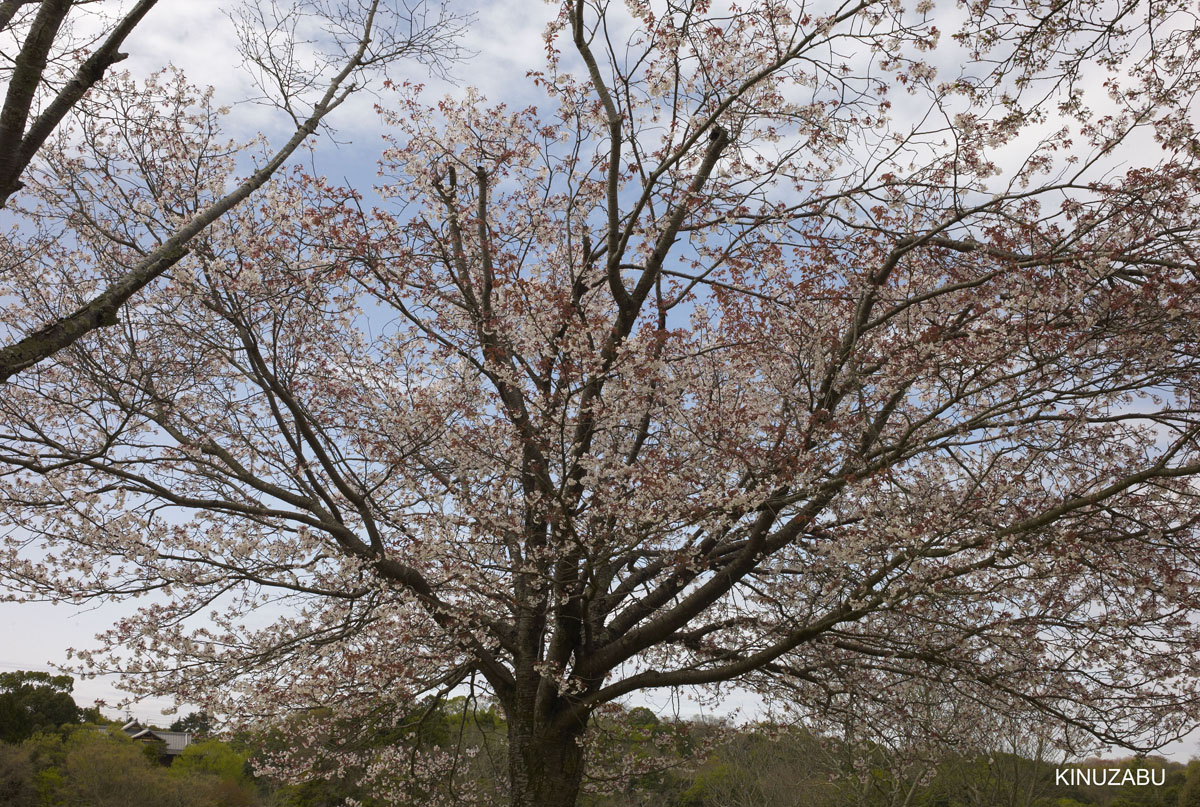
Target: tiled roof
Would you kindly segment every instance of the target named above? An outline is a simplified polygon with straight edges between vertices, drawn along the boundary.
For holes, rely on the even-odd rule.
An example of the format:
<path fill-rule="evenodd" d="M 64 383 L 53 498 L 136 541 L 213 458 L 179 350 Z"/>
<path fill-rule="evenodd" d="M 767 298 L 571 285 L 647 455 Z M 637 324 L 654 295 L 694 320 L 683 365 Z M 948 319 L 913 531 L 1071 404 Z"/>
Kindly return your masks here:
<path fill-rule="evenodd" d="M 137 720 L 131 720 L 122 726 L 122 730 L 136 740 L 158 739 L 165 743 L 165 754 L 172 756 L 180 754 L 191 743 L 191 732 L 155 730 L 142 726 Z"/>
<path fill-rule="evenodd" d="M 166 743 L 166 753 L 170 755 L 176 755 L 181 753 L 190 744 L 191 734 L 187 732 L 163 731 L 152 731 L 153 735 Z"/>

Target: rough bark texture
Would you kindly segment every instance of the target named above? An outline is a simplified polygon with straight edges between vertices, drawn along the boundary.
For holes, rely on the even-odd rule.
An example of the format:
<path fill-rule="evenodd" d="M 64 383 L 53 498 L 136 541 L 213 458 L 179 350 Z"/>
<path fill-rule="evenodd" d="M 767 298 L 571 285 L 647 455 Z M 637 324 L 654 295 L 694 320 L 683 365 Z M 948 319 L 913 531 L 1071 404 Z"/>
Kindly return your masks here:
<path fill-rule="evenodd" d="M 17 372 L 33 365 L 47 356 L 73 343 L 86 334 L 98 328 L 117 324 L 117 312 L 132 295 L 173 266 L 187 254 L 187 250 L 176 246 L 165 245 L 87 304 L 66 317 L 56 320 L 12 345 L 0 348 L 0 383 L 6 381 Z"/>
<path fill-rule="evenodd" d="M 72 78 L 26 129 L 37 88 L 42 82 L 47 60 L 72 5 L 68 0 L 45 0 L 17 58 L 0 117 L 0 207 L 5 206 L 10 197 L 23 187 L 20 176 L 49 136 L 90 88 L 102 79 L 108 68 L 128 56 L 118 51 L 126 38 L 156 4 L 158 0 L 141 0 L 114 26 L 100 46 L 80 64 Z M 5 2 L 0 8 L 0 28 L 7 26 L 22 3 Z"/>
<path fill-rule="evenodd" d="M 555 720 L 548 727 L 535 718 L 531 702 L 527 711 L 509 714 L 509 767 L 513 807 L 573 807 L 576 803 L 581 784 L 584 767 L 584 748 L 580 740 L 585 726 L 580 724 L 562 725 Z"/>
<path fill-rule="evenodd" d="M 0 192 L 5 200 L 19 188 L 18 176 L 23 167 L 20 162 L 21 142 L 33 100 L 47 64 L 47 57 L 71 6 L 69 0 L 48 0 L 40 8 L 14 61 L 3 105 L 0 109 Z"/>

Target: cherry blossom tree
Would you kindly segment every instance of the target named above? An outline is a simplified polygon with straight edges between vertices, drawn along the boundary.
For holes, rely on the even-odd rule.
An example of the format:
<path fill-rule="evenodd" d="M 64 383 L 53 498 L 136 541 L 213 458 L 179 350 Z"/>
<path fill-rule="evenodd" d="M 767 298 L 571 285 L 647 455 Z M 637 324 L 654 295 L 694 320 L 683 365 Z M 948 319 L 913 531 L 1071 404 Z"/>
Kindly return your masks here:
<path fill-rule="evenodd" d="M 81 15 L 79 7 L 96 4 L 94 0 L 4 0 L 0 5 L 0 34 L 15 46 L 14 55 L 5 59 L 1 69 L 6 83 L 3 108 L 0 112 L 0 208 L 24 185 L 19 178 L 41 147 L 86 92 L 101 79 L 109 68 L 129 56 L 119 50 L 128 36 L 156 4 L 158 0 L 140 0 L 112 22 L 97 42 L 85 43 L 68 35 L 73 21 Z M 71 70 L 67 65 L 61 65 L 62 81 L 48 90 L 50 67 L 72 52 L 76 54 L 85 48 L 92 51 Z M 40 95 L 47 95 L 43 109 L 38 110 Z"/>
<path fill-rule="evenodd" d="M 5 578 L 13 596 L 102 601 L 154 595 L 80 656 L 85 670 L 121 670 L 134 693 L 162 693 L 251 721 L 283 722 L 319 704 L 343 722 L 377 726 L 427 694 L 471 685 L 503 708 L 512 805 L 573 805 L 585 767 L 588 720 L 598 708 L 645 689 L 746 687 L 812 716 L 903 716 L 906 691 L 943 691 L 976 708 L 1057 723 L 1062 736 L 1150 749 L 1193 728 L 1200 717 L 1197 534 L 1200 142 L 1193 127 L 1200 29 L 1187 2 L 916 2 L 593 3 L 567 0 L 546 32 L 547 67 L 527 78 L 541 105 L 513 110 L 471 92 L 430 105 L 417 87 L 401 84 L 380 106 L 394 138 L 382 157 L 379 199 L 302 173 L 276 174 L 263 190 L 209 225 L 161 281 L 132 293 L 115 326 L 93 333 L 11 380 L 0 403 Z M 29 311 L 73 310 L 128 252 L 126 230 L 156 231 L 219 194 L 233 161 L 204 98 L 170 77 L 112 89 L 112 101 L 147 110 L 82 137 L 86 160 L 63 146 L 31 191 L 80 234 L 66 241 L 44 224 L 5 293 Z M 443 770 L 396 744 L 354 761 L 379 783 Z M 122 164 L 115 145 L 131 138 L 148 157 Z M 169 137 L 149 110 L 173 98 Z M 156 173 L 155 166 L 181 158 L 190 170 Z"/>
<path fill-rule="evenodd" d="M 162 231 L 130 243 L 130 263 L 92 298 L 48 321 L 19 322 L 0 345 L 0 383 L 67 346 L 91 330 L 116 323 L 116 312 L 132 295 L 167 271 L 187 253 L 191 241 L 213 222 L 260 188 L 354 91 L 361 89 L 368 74 L 400 59 L 413 59 L 433 65 L 453 57 L 461 21 L 446 11 L 377 0 L 294 0 L 290 5 L 273 1 L 268 3 L 245 2 L 234 14 L 246 64 L 264 99 L 284 109 L 294 124 L 293 132 L 247 176 L 169 224 Z M 103 113 L 85 98 L 111 67 L 129 56 L 118 49 L 158 2 L 140 0 L 101 28 L 102 33 L 92 41 L 79 32 L 79 19 L 97 0 L 4 0 L 0 5 L 0 36 L 21 43 L 10 63 L 0 65 L 7 86 L 0 116 L 0 209 L 25 185 L 21 177 L 47 146 L 48 139 L 69 134 L 70 118 L 84 116 L 84 129 L 98 122 L 85 117 Z M 20 249 L 5 249 L 7 264 L 27 260 Z M 141 154 L 122 153 L 115 155 L 136 162 Z M 187 170 L 190 161 L 179 160 L 179 170 Z"/>

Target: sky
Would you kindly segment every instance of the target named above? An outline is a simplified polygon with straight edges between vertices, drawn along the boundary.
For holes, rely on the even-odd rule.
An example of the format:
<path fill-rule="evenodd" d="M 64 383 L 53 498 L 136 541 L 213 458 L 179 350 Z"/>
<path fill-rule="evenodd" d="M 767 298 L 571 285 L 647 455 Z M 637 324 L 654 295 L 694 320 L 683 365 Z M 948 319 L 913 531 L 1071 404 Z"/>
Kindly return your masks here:
<path fill-rule="evenodd" d="M 238 100 L 255 96 L 255 89 L 241 65 L 234 28 L 224 9 L 235 4 L 221 0 L 194 2 L 162 0 L 128 38 L 123 49 L 130 54 L 118 67 L 140 77 L 173 64 L 198 85 L 212 85 L 217 102 L 232 106 L 224 124 L 229 134 L 243 140 L 260 131 L 276 137 L 290 128 L 290 121 L 279 110 L 260 104 Z M 542 33 L 555 8 L 539 0 L 507 0 L 501 5 L 454 3 L 453 12 L 473 17 L 460 42 L 469 56 L 451 68 L 451 77 L 432 75 L 421 65 L 405 63 L 392 70 L 392 79 L 424 83 L 431 95 L 456 94 L 469 84 L 480 88 L 489 99 L 507 99 L 512 106 L 530 102 L 525 73 L 542 65 L 544 52 Z M 0 602 L 0 671 L 25 670 L 55 671 L 55 665 L 67 664 L 67 649 L 95 646 L 94 637 L 126 613 L 131 613 L 141 602 L 74 607 L 64 604 Z M 375 163 L 384 145 L 385 130 L 373 105 L 387 94 L 377 85 L 353 97 L 330 118 L 336 143 L 325 138 L 314 156 L 319 170 L 332 178 L 367 184 L 375 180 Z M 75 681 L 75 700 L 83 706 L 100 700 L 113 705 L 128 697 L 110 677 Z M 105 712 L 111 716 L 127 715 L 161 725 L 175 719 L 162 713 L 175 705 L 168 699 L 149 699 Z M 108 2 L 109 10 L 129 3 Z"/>
<path fill-rule="evenodd" d="M 119 66 L 140 77 L 170 64 L 181 68 L 194 83 L 213 86 L 218 102 L 232 104 L 226 124 L 230 134 L 243 139 L 260 130 L 275 138 L 291 126 L 284 115 L 268 106 L 242 101 L 255 93 L 236 49 L 233 25 L 223 12 L 224 0 L 162 0 L 125 43 L 131 57 Z M 483 5 L 451 4 L 452 11 L 473 17 L 460 41 L 468 57 L 451 68 L 451 78 L 432 75 L 419 65 L 406 64 L 392 71 L 392 79 L 408 79 L 426 84 L 431 96 L 460 93 L 467 84 L 478 87 L 491 102 L 503 100 L 513 107 L 534 103 L 538 98 L 524 74 L 542 66 L 544 58 L 543 30 L 557 8 L 541 0 L 506 0 Z M 67 648 L 92 646 L 93 637 L 138 603 L 81 607 L 62 605 L 1 603 L 0 608 L 0 672 L 18 669 L 48 671 L 67 661 Z M 332 116 L 335 143 L 325 138 L 314 157 L 318 172 L 362 187 L 375 180 L 375 165 L 386 130 L 372 106 L 378 101 L 386 102 L 386 91 L 360 93 Z M 108 678 L 76 682 L 76 701 L 87 706 L 99 699 L 112 705 L 125 697 Z M 124 713 L 146 722 L 169 723 L 162 711 L 174 705 L 166 699 L 150 699 L 108 712 L 113 717 Z M 694 703 L 675 704 L 668 694 L 651 694 L 632 701 L 665 713 L 675 711 L 692 714 L 705 710 Z M 738 710 L 742 716 L 754 715 L 758 700 L 746 693 L 733 693 L 716 712 Z M 1181 760 L 1200 754 L 1200 742 L 1195 736 L 1165 748 L 1166 755 Z"/>

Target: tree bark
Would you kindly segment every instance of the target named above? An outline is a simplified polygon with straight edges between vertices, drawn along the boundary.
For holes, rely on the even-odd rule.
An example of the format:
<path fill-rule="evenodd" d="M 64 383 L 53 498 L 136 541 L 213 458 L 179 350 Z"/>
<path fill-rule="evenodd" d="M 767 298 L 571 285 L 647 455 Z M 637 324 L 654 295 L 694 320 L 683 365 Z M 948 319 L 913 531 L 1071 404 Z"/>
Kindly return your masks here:
<path fill-rule="evenodd" d="M 18 58 L 0 117 L 0 209 L 23 186 L 20 177 L 46 140 L 90 88 L 102 79 L 109 67 L 128 56 L 118 51 L 126 38 L 159 0 L 140 0 L 112 29 L 104 41 L 78 68 L 73 77 L 38 115 L 26 131 L 26 126 L 37 87 L 41 82 L 48 55 L 71 8 L 70 0 L 48 0 L 43 4 Z M 0 5 L 0 28 L 7 26 L 16 11 L 24 3 L 19 1 Z"/>
<path fill-rule="evenodd" d="M 71 9 L 71 0 L 46 0 L 39 9 L 19 51 L 14 60 L 0 115 L 0 190 L 5 200 L 19 187 L 18 177 L 24 167 L 21 163 L 21 143 L 30 111 L 48 61 L 48 56 L 61 27 Z"/>
<path fill-rule="evenodd" d="M 584 748 L 581 739 L 586 725 L 579 723 L 561 725 L 554 719 L 544 723 L 533 716 L 533 704 L 529 703 L 526 710 L 512 710 L 508 716 L 509 764 L 512 807 L 574 807 L 580 790 L 585 760 Z"/>

